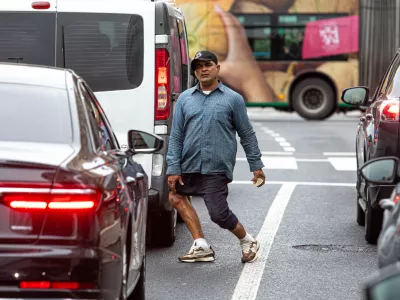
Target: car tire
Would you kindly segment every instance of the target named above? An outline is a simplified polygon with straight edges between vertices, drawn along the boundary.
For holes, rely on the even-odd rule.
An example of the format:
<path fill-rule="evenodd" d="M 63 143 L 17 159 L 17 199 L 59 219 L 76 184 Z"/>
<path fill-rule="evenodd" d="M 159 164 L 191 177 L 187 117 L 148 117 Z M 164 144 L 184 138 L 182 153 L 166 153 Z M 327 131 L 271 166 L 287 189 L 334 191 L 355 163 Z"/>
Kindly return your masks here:
<path fill-rule="evenodd" d="M 382 226 L 383 216 L 383 212 L 381 208 L 379 206 L 375 208 L 372 207 L 370 202 L 368 192 L 367 195 L 366 207 L 365 216 L 365 239 L 368 243 L 373 244 L 377 244 L 377 243 Z"/>
<path fill-rule="evenodd" d="M 357 197 L 357 218 L 356 220 L 358 225 L 363 226 L 365 226 L 365 213 L 360 204 L 359 203 L 360 196 L 358 192 L 357 191 L 358 196 Z"/>
<path fill-rule="evenodd" d="M 146 256 L 144 256 L 142 261 L 142 265 L 140 271 L 140 276 L 138 281 L 134 289 L 130 295 L 129 296 L 127 300 L 145 300 L 145 296 L 146 278 Z"/>
<path fill-rule="evenodd" d="M 358 172 L 359 168 L 358 159 L 357 157 L 357 178 L 356 191 L 357 197 L 356 201 L 357 211 L 357 216 L 356 220 L 358 225 L 363 226 L 365 226 L 365 213 L 363 209 L 359 203 L 359 199 L 361 199 L 362 198 L 359 191 L 360 184 L 360 180 L 361 180 L 359 175 Z M 364 151 L 364 158 L 365 156 L 365 149 Z M 357 154 L 357 149 L 356 151 Z M 357 146 L 355 147 L 357 148 Z"/>
<path fill-rule="evenodd" d="M 309 120 L 322 120 L 327 118 L 333 114 L 337 105 L 334 91 L 330 84 L 325 80 L 315 77 L 311 78 L 307 78 L 297 83 L 293 90 L 291 102 L 293 108 L 302 118 Z M 312 103 L 315 100 L 321 103 Z"/>
<path fill-rule="evenodd" d="M 180 223 L 184 223 L 184 221 L 178 212 L 177 217 L 177 222 Z M 189 202 L 192 203 L 192 197 L 191 196 L 187 197 L 189 198 Z"/>
<path fill-rule="evenodd" d="M 148 245 L 153 246 L 171 246 L 174 244 L 176 237 L 176 231 L 177 213 L 175 209 L 170 210 L 172 211 L 162 211 L 158 213 L 154 213 L 150 214 L 148 218 L 147 231 L 147 235 L 146 240 L 148 241 Z"/>

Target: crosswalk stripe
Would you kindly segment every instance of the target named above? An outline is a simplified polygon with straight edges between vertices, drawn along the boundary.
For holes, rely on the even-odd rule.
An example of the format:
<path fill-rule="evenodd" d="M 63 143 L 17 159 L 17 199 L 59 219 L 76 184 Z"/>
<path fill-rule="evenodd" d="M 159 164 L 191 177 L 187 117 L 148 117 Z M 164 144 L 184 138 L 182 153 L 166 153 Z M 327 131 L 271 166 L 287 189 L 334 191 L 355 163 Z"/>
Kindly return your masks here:
<path fill-rule="evenodd" d="M 306 162 L 315 163 L 329 163 L 335 170 L 340 171 L 357 171 L 357 166 L 356 161 L 354 157 L 338 157 L 316 158 L 298 158 L 291 156 L 262 156 L 262 160 L 265 166 L 265 169 L 290 170 L 295 170 L 299 169 L 298 162 L 302 163 Z M 246 157 L 237 157 L 235 161 L 247 161 Z"/>
<path fill-rule="evenodd" d="M 323 155 L 326 156 L 354 156 L 357 154 L 354 152 L 323 152 Z"/>
<path fill-rule="evenodd" d="M 357 165 L 356 160 L 355 158 L 343 157 L 328 157 L 328 160 L 336 170 L 341 171 L 356 171 L 357 169 Z"/>
<path fill-rule="evenodd" d="M 280 156 L 272 157 L 266 157 L 266 156 L 261 158 L 264 164 L 266 169 L 292 169 L 290 170 L 298 169 L 296 159 L 293 157 L 278 157 Z"/>

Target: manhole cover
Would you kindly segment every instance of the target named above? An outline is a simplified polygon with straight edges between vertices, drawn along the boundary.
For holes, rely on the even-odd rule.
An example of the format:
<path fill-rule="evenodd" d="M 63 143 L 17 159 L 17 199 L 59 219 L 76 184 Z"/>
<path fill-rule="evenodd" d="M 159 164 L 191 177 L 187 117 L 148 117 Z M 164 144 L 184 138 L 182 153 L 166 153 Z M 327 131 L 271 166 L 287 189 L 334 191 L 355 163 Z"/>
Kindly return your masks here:
<path fill-rule="evenodd" d="M 359 253 L 372 252 L 377 252 L 376 247 L 371 246 L 367 246 L 343 245 L 294 245 L 296 246 L 291 246 L 295 249 L 312 251 L 323 252 L 355 252 Z"/>

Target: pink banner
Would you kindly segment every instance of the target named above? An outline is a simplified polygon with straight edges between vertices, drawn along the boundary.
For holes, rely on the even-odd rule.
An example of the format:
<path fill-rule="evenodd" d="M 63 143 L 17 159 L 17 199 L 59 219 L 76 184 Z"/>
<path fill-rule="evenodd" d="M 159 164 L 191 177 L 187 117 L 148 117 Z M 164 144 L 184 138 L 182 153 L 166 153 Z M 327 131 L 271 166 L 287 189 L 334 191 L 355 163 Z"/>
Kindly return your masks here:
<path fill-rule="evenodd" d="M 307 59 L 351 53 L 352 52 L 358 52 L 359 28 L 359 16 L 351 16 L 349 17 L 341 17 L 309 22 L 306 25 L 305 33 L 302 52 L 302 58 Z"/>

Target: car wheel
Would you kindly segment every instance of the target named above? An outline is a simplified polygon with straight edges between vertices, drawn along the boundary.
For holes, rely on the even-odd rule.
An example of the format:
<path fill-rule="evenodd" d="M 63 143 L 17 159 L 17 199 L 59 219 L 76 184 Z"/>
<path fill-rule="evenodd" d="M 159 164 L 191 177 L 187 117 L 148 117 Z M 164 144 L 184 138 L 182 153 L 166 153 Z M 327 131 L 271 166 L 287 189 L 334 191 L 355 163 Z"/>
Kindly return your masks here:
<path fill-rule="evenodd" d="M 149 245 L 154 246 L 170 246 L 174 244 L 176 237 L 177 212 L 174 208 L 170 211 L 163 211 L 159 213 L 153 213 L 148 217 L 147 240 Z"/>
<path fill-rule="evenodd" d="M 178 212 L 177 217 L 177 222 L 179 223 L 183 223 L 184 221 Z M 188 197 L 190 203 L 192 203 L 192 197 L 190 197 L 192 196 Z"/>
<path fill-rule="evenodd" d="M 368 243 L 373 244 L 377 244 L 377 242 L 382 226 L 383 216 L 383 212 L 381 208 L 379 206 L 375 208 L 372 207 L 370 202 L 368 192 L 367 195 L 366 207 L 365 216 L 365 238 Z"/>
<path fill-rule="evenodd" d="M 314 77 L 305 79 L 299 82 L 294 88 L 291 101 L 293 109 L 303 118 L 309 120 L 321 120 L 327 118 L 335 111 L 337 99 L 333 90 L 329 83 L 323 79 Z"/>
<path fill-rule="evenodd" d="M 142 261 L 142 265 L 140 271 L 140 276 L 139 280 L 136 285 L 130 296 L 129 294 L 128 300 L 144 300 L 145 298 L 146 275 L 146 256 L 144 256 Z"/>

